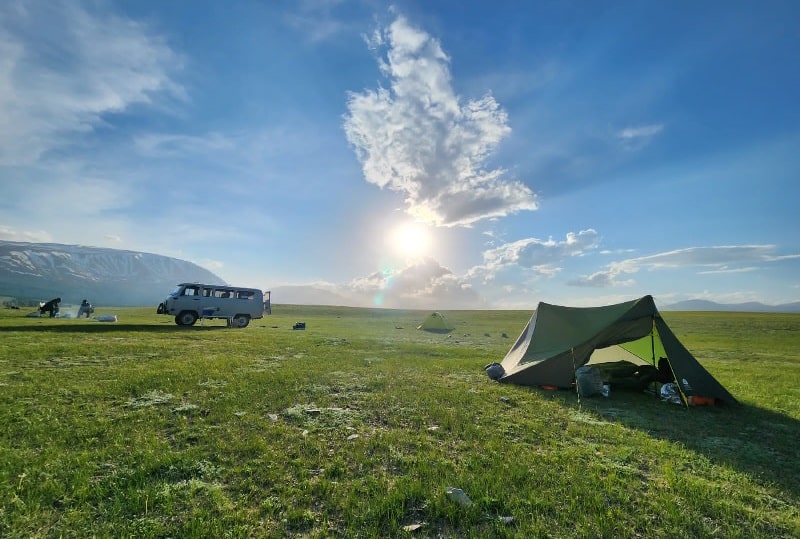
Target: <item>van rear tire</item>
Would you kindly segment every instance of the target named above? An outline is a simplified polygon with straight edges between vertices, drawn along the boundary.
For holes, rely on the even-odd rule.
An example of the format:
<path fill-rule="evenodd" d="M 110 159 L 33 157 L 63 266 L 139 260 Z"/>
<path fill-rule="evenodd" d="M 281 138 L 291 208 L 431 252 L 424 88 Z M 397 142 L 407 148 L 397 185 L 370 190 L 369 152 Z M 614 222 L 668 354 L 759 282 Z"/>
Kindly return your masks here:
<path fill-rule="evenodd" d="M 190 326 L 194 325 L 198 318 L 198 314 L 193 311 L 181 311 L 175 318 L 175 324 L 183 326 Z"/>
<path fill-rule="evenodd" d="M 247 315 L 240 315 L 235 316 L 232 321 L 232 326 L 236 328 L 244 328 L 248 326 L 251 318 Z"/>

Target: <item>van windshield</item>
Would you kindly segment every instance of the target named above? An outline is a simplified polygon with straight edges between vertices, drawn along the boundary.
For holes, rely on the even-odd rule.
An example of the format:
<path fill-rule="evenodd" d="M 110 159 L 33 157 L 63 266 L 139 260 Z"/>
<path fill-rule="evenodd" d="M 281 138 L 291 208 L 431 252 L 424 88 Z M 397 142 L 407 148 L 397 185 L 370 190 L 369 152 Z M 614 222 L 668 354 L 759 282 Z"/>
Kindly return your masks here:
<path fill-rule="evenodd" d="M 170 292 L 169 296 L 174 297 L 175 297 L 179 296 L 182 286 L 178 286 L 171 292 Z"/>

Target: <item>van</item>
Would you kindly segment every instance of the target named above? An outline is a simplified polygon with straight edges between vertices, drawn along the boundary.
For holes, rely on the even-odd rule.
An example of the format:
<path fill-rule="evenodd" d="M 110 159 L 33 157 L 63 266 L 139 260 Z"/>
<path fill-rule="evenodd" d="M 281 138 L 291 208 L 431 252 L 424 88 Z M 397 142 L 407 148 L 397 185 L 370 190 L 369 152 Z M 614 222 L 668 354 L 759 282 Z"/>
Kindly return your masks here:
<path fill-rule="evenodd" d="M 268 300 L 264 302 L 264 295 L 260 289 L 238 287 L 225 285 L 215 285 L 195 283 L 181 283 L 170 293 L 163 303 L 158 306 L 157 313 L 175 316 L 175 324 L 183 326 L 192 326 L 200 318 L 212 319 L 217 318 L 223 318 L 227 320 L 229 326 L 241 328 L 247 327 L 251 319 L 259 319 L 263 317 L 265 311 L 269 312 Z"/>

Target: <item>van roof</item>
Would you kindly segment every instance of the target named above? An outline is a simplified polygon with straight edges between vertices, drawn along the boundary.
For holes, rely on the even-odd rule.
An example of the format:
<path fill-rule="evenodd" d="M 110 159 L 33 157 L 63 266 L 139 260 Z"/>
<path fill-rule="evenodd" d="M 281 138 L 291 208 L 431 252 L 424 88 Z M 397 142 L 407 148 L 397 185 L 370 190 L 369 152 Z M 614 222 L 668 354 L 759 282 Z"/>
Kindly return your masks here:
<path fill-rule="evenodd" d="M 207 284 L 195 282 L 179 283 L 177 286 L 198 286 L 206 288 L 219 288 L 241 290 L 259 292 L 261 292 L 261 290 L 257 288 L 245 287 L 232 285 L 218 284 Z"/>

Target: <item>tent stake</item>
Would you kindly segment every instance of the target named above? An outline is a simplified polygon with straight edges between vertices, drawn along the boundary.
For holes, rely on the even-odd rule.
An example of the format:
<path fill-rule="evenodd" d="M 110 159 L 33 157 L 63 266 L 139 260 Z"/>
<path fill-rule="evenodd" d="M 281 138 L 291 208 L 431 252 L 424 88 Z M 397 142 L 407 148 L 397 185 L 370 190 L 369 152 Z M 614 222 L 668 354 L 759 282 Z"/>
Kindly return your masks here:
<path fill-rule="evenodd" d="M 651 331 L 651 351 L 652 363 L 654 367 L 657 367 L 655 355 L 655 350 L 654 335 L 656 330 L 655 323 L 655 316 L 653 316 L 651 320 L 652 320 Z"/>
<path fill-rule="evenodd" d="M 573 368 L 573 374 L 575 382 L 576 392 L 578 396 L 578 400 L 579 410 L 581 407 L 581 395 L 579 385 L 577 381 L 577 374 L 575 365 L 574 348 L 575 347 L 571 348 L 571 353 Z"/>

